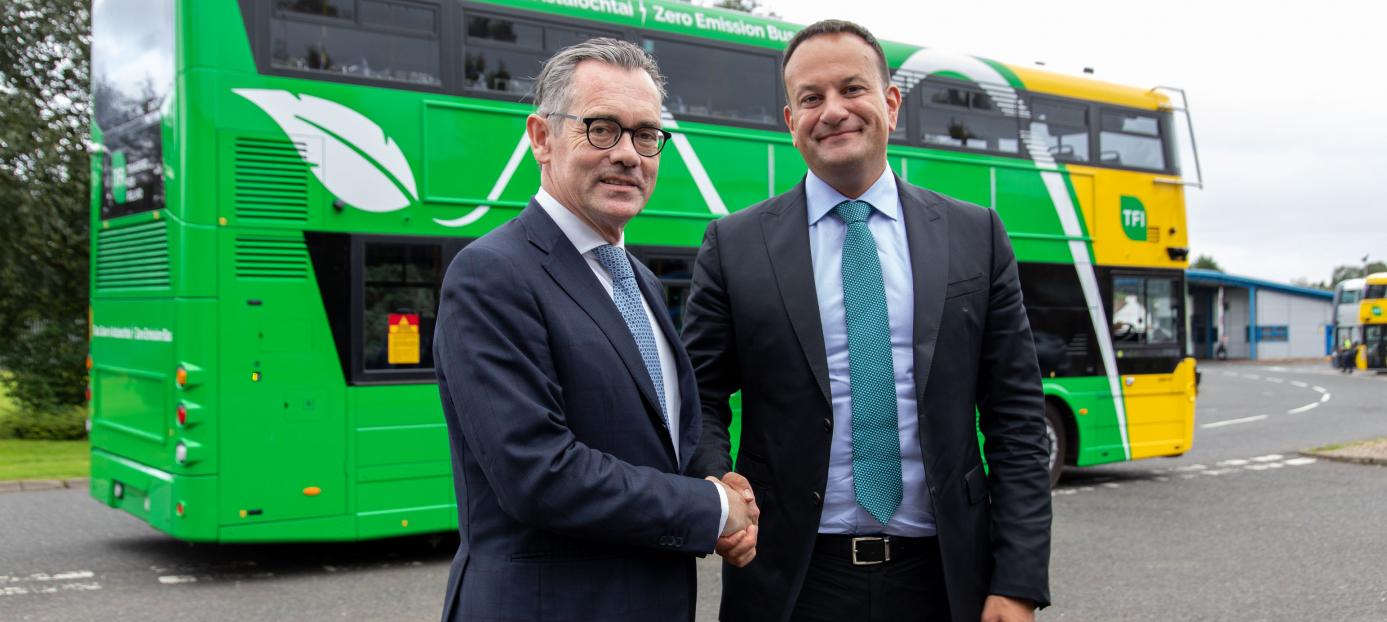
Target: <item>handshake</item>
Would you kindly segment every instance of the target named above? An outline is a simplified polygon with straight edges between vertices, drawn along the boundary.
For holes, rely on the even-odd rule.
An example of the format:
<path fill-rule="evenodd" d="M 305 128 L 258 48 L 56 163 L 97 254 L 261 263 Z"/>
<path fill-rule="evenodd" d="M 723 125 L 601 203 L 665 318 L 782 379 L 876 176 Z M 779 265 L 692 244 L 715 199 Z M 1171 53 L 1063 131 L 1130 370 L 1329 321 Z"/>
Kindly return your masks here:
<path fill-rule="evenodd" d="M 760 511 L 756 504 L 754 494 L 748 479 L 734 472 L 727 472 L 720 481 L 712 476 L 706 478 L 725 489 L 729 508 L 727 522 L 715 545 L 715 551 L 729 563 L 737 567 L 744 567 L 755 557 Z"/>

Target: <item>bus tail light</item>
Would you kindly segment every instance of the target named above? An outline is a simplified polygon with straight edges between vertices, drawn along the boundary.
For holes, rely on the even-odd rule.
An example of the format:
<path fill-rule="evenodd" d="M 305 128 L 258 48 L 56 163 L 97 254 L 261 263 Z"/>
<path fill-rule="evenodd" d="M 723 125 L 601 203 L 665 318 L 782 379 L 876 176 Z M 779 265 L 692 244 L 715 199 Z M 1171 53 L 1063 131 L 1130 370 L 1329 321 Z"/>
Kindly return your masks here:
<path fill-rule="evenodd" d="M 175 511 L 177 516 L 181 517 L 185 516 L 185 507 L 183 501 L 178 501 L 175 507 Z"/>
<path fill-rule="evenodd" d="M 200 384 L 202 380 L 201 376 L 202 369 L 195 365 L 185 362 L 181 362 L 178 366 L 175 373 L 175 382 L 179 389 L 186 389 Z"/>
<path fill-rule="evenodd" d="M 174 450 L 174 458 L 178 465 L 183 466 L 190 466 L 196 464 L 201 461 L 203 448 L 201 444 L 191 440 L 183 439 L 176 444 Z"/>
<path fill-rule="evenodd" d="M 176 416 L 177 424 L 181 427 L 186 426 L 188 411 L 186 404 L 180 403 L 176 410 Z"/>

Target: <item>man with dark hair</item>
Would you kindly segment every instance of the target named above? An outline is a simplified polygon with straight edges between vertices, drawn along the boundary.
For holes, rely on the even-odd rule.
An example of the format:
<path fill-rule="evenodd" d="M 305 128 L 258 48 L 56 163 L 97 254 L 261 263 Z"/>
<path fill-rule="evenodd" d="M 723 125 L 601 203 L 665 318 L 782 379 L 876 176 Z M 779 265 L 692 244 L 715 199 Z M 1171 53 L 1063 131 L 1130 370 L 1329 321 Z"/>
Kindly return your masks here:
<path fill-rule="evenodd" d="M 735 488 L 752 487 L 762 512 L 756 561 L 743 568 L 724 566 L 722 620 L 1032 620 L 1034 607 L 1047 605 L 1051 510 L 1040 376 L 1011 247 L 997 213 L 908 184 L 887 168 L 886 147 L 902 101 L 873 35 L 853 23 L 835 20 L 814 24 L 796 34 L 785 51 L 786 124 L 810 171 L 803 182 L 786 193 L 709 224 L 697 259 L 684 337 L 698 380 L 705 427 L 691 472 L 721 478 Z M 729 460 L 730 394 L 742 394 L 741 441 L 735 473 Z M 978 442 L 979 429 L 986 439 L 986 464 Z"/>
<path fill-rule="evenodd" d="M 461 538 L 448 580 L 444 621 L 628 621 L 693 620 L 696 579 L 693 555 L 717 551 L 734 564 L 745 565 L 755 554 L 757 512 L 751 499 L 719 482 L 685 476 L 699 436 L 699 409 L 692 370 L 664 305 L 659 280 L 624 250 L 624 226 L 645 207 L 655 185 L 660 153 L 670 135 L 660 128 L 663 82 L 652 58 L 628 42 L 596 38 L 561 50 L 547 62 L 536 81 L 536 110 L 525 123 L 541 181 L 533 201 L 516 218 L 459 251 L 446 273 L 435 334 L 435 362 L 452 451 Z"/>

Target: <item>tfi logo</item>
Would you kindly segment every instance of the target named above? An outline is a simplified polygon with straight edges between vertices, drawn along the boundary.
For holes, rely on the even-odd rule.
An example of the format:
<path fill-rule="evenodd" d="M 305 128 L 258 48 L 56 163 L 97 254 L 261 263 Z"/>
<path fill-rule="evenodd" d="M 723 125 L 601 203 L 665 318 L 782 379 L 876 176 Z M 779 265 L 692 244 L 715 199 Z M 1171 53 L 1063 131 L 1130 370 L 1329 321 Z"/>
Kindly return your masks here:
<path fill-rule="evenodd" d="M 1120 196 L 1120 213 L 1123 230 L 1128 238 L 1135 241 L 1144 241 L 1148 240 L 1146 211 L 1142 203 L 1138 198 L 1130 196 Z"/>

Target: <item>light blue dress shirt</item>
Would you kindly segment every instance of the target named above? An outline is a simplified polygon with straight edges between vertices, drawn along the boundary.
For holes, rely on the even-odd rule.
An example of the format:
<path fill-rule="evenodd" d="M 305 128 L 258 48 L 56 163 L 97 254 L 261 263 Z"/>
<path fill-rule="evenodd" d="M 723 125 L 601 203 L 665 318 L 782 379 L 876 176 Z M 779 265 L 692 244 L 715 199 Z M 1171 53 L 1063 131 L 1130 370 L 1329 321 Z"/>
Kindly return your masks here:
<path fill-rule="evenodd" d="M 836 534 L 883 534 L 910 537 L 934 536 L 936 532 L 919 439 L 919 417 L 915 392 L 913 343 L 914 297 L 909 249 L 896 181 L 888 166 L 878 180 L 860 197 L 846 197 L 809 171 L 806 187 L 810 248 L 826 353 L 834 423 L 827 486 L 818 532 Z M 853 477 L 852 430 L 849 359 L 842 281 L 842 247 L 847 227 L 831 210 L 845 200 L 865 200 L 875 208 L 866 222 L 877 244 L 888 308 L 902 463 L 903 497 L 900 506 L 885 528 L 857 503 Z"/>

